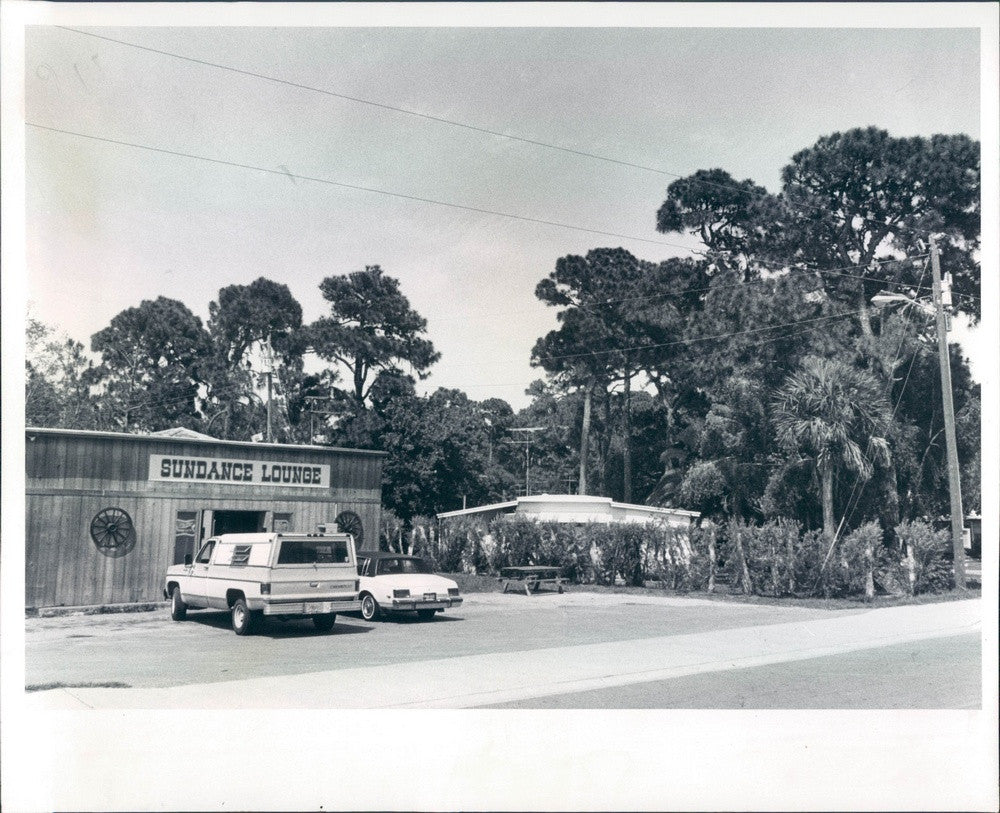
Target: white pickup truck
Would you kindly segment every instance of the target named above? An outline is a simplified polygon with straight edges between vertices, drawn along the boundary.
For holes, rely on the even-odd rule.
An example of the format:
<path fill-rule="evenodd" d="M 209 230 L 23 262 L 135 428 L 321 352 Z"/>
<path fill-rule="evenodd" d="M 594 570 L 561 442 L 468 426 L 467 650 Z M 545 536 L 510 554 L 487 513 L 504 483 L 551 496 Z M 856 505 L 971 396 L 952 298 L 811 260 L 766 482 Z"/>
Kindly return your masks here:
<path fill-rule="evenodd" d="M 252 633 L 265 615 L 283 618 L 311 618 L 317 629 L 324 631 L 332 630 L 337 612 L 356 611 L 360 609 L 356 554 L 353 538 L 346 534 L 266 533 L 223 534 L 207 540 L 194 558 L 188 555 L 184 564 L 168 567 L 163 593 L 171 601 L 171 617 L 176 621 L 184 620 L 188 609 L 230 610 L 234 632 L 240 636 Z"/>

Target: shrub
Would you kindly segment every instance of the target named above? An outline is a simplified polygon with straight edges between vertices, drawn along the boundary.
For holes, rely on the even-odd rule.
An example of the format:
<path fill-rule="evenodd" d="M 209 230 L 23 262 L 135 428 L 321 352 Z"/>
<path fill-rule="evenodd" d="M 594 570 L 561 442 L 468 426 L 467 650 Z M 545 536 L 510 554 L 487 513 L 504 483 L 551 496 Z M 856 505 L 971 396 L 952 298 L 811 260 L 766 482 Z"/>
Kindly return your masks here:
<path fill-rule="evenodd" d="M 831 584 L 823 564 L 829 548 L 829 540 L 821 530 L 815 529 L 802 533 L 796 545 L 794 574 L 797 594 L 815 595 L 820 593 L 829 597 L 831 593 Z"/>
<path fill-rule="evenodd" d="M 441 571 L 454 573 L 459 572 L 478 572 L 488 570 L 487 555 L 487 548 L 491 546 L 492 540 L 487 541 L 487 526 L 482 520 L 463 518 L 448 521 L 445 525 L 432 548 L 435 565 Z"/>
<path fill-rule="evenodd" d="M 596 583 L 609 585 L 614 583 L 620 575 L 627 585 L 643 586 L 643 541 L 648 527 L 631 523 L 613 523 L 608 525 L 594 524 L 586 526 L 591 543 L 590 547 L 593 559 L 594 577 Z"/>
<path fill-rule="evenodd" d="M 821 531 L 815 530 L 803 533 L 796 522 L 785 520 L 770 521 L 759 526 L 732 519 L 720 533 L 720 556 L 734 586 L 738 585 L 746 594 L 777 596 L 810 594 L 837 597 L 873 594 L 875 582 L 891 583 L 892 554 L 882 546 L 882 531 L 877 523 L 866 523 L 842 538 L 831 548 L 829 540 Z"/>
<path fill-rule="evenodd" d="M 704 589 L 708 583 L 709 569 L 709 534 L 715 532 L 698 528 L 684 529 L 650 525 L 647 530 L 643 556 L 643 570 L 645 578 L 658 581 L 664 588 L 685 591 Z"/>
<path fill-rule="evenodd" d="M 935 530 L 927 523 L 922 521 L 902 522 L 895 530 L 897 538 L 907 554 L 906 559 L 898 565 L 904 570 L 902 578 L 909 586 L 912 594 L 941 592 L 951 589 L 954 584 L 952 564 L 947 557 L 950 551 L 950 538 L 947 530 Z"/>

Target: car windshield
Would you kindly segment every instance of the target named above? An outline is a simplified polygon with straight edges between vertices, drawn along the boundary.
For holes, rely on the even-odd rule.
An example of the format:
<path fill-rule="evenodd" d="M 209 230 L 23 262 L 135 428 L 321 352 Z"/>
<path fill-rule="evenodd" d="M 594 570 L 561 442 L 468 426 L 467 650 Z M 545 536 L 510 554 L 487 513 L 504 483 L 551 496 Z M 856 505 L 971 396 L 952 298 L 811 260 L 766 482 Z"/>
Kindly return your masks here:
<path fill-rule="evenodd" d="M 425 574 L 433 572 L 429 563 L 425 559 L 405 557 L 395 557 L 380 560 L 378 564 L 378 575 L 395 574 Z"/>
<path fill-rule="evenodd" d="M 318 564 L 349 563 L 348 546 L 346 540 L 314 539 L 282 539 L 277 564 Z"/>

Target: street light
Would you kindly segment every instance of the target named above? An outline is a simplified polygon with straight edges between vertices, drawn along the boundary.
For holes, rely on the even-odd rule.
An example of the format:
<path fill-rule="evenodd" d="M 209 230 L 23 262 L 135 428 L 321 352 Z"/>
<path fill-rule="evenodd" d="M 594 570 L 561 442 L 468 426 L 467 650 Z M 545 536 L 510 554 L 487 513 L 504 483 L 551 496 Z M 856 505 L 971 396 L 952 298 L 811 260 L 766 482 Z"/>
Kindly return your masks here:
<path fill-rule="evenodd" d="M 905 307 L 913 307 L 930 316 L 935 316 L 936 312 L 933 306 L 927 303 L 912 299 L 906 295 L 882 291 L 871 298 L 871 302 L 875 307 L 881 309 L 893 304 L 899 304 Z"/>
<path fill-rule="evenodd" d="M 950 287 L 943 292 L 938 251 L 933 238 L 930 239 L 930 251 L 933 276 L 933 305 L 900 294 L 881 292 L 873 297 L 871 301 L 874 306 L 880 308 L 893 304 L 914 307 L 926 314 L 935 317 L 936 321 L 947 456 L 951 510 L 951 523 L 955 582 L 957 589 L 966 590 L 965 554 L 963 530 L 964 524 L 956 436 L 952 385 L 947 336 L 949 321 L 945 306 L 952 304 Z"/>

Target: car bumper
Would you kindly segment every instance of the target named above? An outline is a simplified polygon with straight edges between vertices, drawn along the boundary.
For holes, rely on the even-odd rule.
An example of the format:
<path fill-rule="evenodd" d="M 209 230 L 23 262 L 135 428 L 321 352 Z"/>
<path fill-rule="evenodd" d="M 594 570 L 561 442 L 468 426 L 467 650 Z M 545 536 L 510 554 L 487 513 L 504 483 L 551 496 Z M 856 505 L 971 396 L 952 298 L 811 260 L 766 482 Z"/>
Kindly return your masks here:
<path fill-rule="evenodd" d="M 463 600 L 461 597 L 443 597 L 432 600 L 416 597 L 392 599 L 392 611 L 408 611 L 430 609 L 436 610 L 454 607 L 462 604 Z"/>
<path fill-rule="evenodd" d="M 263 615 L 312 615 L 360 611 L 360 602 L 356 596 L 346 598 L 336 599 L 299 601 L 272 601 L 262 602 Z"/>

